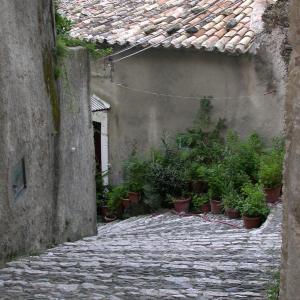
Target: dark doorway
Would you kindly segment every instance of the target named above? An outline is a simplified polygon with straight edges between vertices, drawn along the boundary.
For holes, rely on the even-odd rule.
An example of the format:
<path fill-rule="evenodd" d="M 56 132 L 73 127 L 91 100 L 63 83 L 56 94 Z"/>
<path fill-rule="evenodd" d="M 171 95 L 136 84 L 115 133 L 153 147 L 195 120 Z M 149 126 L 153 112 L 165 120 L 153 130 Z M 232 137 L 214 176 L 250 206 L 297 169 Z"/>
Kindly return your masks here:
<path fill-rule="evenodd" d="M 93 122 L 94 130 L 94 138 L 95 150 L 95 154 L 97 173 L 98 171 L 101 175 L 102 173 L 102 169 L 101 152 L 101 123 L 95 122 Z"/>

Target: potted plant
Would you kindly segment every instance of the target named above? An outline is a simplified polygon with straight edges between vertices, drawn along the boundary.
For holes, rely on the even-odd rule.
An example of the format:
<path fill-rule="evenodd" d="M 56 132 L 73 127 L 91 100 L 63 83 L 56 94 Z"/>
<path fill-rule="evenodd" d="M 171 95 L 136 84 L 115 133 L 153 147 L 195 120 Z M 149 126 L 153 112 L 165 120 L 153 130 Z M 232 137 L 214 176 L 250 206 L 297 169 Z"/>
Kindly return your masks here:
<path fill-rule="evenodd" d="M 174 205 L 174 208 L 177 213 L 187 213 L 189 210 L 190 205 L 191 201 L 191 197 L 188 196 L 183 194 L 182 196 L 174 196 L 172 197 L 172 201 Z"/>
<path fill-rule="evenodd" d="M 273 152 L 263 155 L 261 160 L 259 172 L 259 179 L 261 183 L 265 188 L 266 198 L 267 202 L 274 203 L 278 201 L 280 196 L 282 184 L 282 163 L 283 165 L 282 157 L 277 153 L 273 151 Z"/>
<path fill-rule="evenodd" d="M 242 189 L 245 199 L 241 207 L 244 223 L 245 228 L 250 229 L 259 227 L 264 219 L 266 218 L 269 212 L 269 209 L 265 201 L 265 195 L 262 186 L 258 184 L 252 185 L 254 184 L 246 184 Z"/>
<path fill-rule="evenodd" d="M 236 219 L 241 217 L 240 211 L 240 207 L 242 203 L 242 198 L 230 185 L 228 191 L 224 194 L 222 198 L 223 200 L 223 204 L 225 212 L 226 215 L 231 219 Z"/>
<path fill-rule="evenodd" d="M 192 197 L 192 202 L 193 208 L 197 211 L 195 212 L 205 213 L 209 213 L 211 210 L 210 199 L 208 194 L 201 194 L 203 195 L 194 194 Z"/>
<path fill-rule="evenodd" d="M 119 217 L 121 217 L 123 212 L 122 202 L 125 197 L 126 199 L 127 191 L 127 190 L 125 186 L 124 185 L 120 185 L 115 187 L 110 191 L 108 193 L 108 200 L 107 204 L 109 213 L 117 215 Z"/>
<path fill-rule="evenodd" d="M 146 182 L 145 181 L 147 174 L 147 170 L 149 169 L 149 165 L 148 161 L 140 159 L 134 152 L 129 159 L 125 162 L 124 169 L 124 176 L 125 180 L 128 190 L 128 198 L 130 203 L 137 203 L 140 201 L 141 197 L 141 193 Z"/>
<path fill-rule="evenodd" d="M 191 189 L 193 193 L 200 194 L 207 192 L 206 170 L 206 167 L 195 162 L 192 162 L 187 168 L 187 177 L 189 180 L 191 185 Z"/>
<path fill-rule="evenodd" d="M 214 214 L 221 214 L 222 212 L 222 196 L 224 188 L 225 179 L 224 174 L 224 170 L 222 164 L 217 164 L 212 166 L 212 167 L 208 169 L 208 183 L 209 189 L 208 193 L 210 197 L 211 211 Z"/>

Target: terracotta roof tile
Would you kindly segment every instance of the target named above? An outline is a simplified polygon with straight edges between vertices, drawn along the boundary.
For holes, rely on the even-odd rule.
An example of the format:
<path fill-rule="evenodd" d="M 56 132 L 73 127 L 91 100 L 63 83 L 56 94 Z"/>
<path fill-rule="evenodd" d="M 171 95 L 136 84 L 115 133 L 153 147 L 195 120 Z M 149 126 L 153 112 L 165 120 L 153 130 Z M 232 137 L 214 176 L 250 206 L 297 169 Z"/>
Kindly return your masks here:
<path fill-rule="evenodd" d="M 257 25 L 261 21 L 261 12 L 265 7 L 260 0 L 128 0 L 124 1 L 114 0 L 60 0 L 60 12 L 73 21 L 72 36 L 90 40 L 101 43 L 106 42 L 112 45 L 116 44 L 123 45 L 127 44 L 144 46 L 186 48 L 193 47 L 210 51 L 216 50 L 221 52 L 244 53 L 248 51 L 261 27 Z M 252 18 L 255 22 L 255 28 L 251 28 Z"/>

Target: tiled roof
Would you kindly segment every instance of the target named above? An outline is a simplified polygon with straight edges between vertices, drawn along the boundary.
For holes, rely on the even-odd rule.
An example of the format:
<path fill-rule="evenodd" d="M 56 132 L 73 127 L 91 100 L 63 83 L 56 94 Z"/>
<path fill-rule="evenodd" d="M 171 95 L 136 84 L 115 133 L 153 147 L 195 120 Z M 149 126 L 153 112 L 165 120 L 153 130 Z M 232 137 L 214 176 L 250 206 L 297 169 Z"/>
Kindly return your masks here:
<path fill-rule="evenodd" d="M 159 47 L 189 48 L 204 49 L 208 51 L 216 51 L 234 53 L 244 53 L 248 51 L 252 44 L 256 35 L 261 29 L 261 17 L 266 5 L 266 0 L 144 0 L 61 0 L 60 11 L 66 16 L 73 21 L 74 25 L 71 32 L 72 36 L 101 43 L 106 42 L 112 45 L 135 45 Z"/>
<path fill-rule="evenodd" d="M 103 100 L 102 100 L 98 97 L 95 95 L 93 95 L 90 100 L 91 102 L 91 108 L 92 112 L 103 111 L 105 111 L 110 109 L 110 105 Z"/>

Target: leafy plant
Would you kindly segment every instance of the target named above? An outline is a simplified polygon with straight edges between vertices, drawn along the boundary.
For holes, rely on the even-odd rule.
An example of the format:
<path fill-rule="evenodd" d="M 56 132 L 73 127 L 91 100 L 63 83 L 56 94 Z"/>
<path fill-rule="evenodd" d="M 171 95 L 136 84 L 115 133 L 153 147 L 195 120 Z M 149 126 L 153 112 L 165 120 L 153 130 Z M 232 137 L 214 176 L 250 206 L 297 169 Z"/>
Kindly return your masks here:
<path fill-rule="evenodd" d="M 276 272 L 274 272 L 273 275 L 272 281 L 267 291 L 267 294 L 268 300 L 277 300 L 279 299 L 280 285 L 280 272 L 278 271 Z"/>
<path fill-rule="evenodd" d="M 269 213 L 269 209 L 266 203 L 265 199 L 265 195 L 262 186 L 258 184 L 246 184 L 242 189 L 242 191 L 245 197 L 245 199 L 241 208 L 241 210 L 242 214 L 248 217 L 266 217 Z"/>
<path fill-rule="evenodd" d="M 209 202 L 210 200 L 210 198 L 208 194 L 196 195 L 195 193 L 192 197 L 192 202 L 193 208 L 197 211 L 205 204 Z"/>
<path fill-rule="evenodd" d="M 72 28 L 72 22 L 68 19 L 59 13 L 58 10 L 59 0 L 55 1 L 55 18 L 57 38 L 56 51 L 56 55 L 58 60 L 63 57 L 61 54 L 66 54 L 66 47 L 71 47 L 82 46 L 88 50 L 92 57 L 97 58 L 111 54 L 113 48 L 98 49 L 95 43 L 90 42 L 76 38 L 70 37 L 70 32 Z"/>
<path fill-rule="evenodd" d="M 146 179 L 148 174 L 149 168 L 149 162 L 145 160 L 140 159 L 136 154 L 133 154 L 124 164 L 124 174 L 125 182 L 127 186 L 129 191 L 134 192 L 141 192 L 143 189 L 143 187 L 146 183 Z"/>
<path fill-rule="evenodd" d="M 220 163 L 212 166 L 207 170 L 208 178 L 208 184 L 210 197 L 214 200 L 221 200 L 226 183 L 226 179 L 224 170 L 224 166 Z"/>
<path fill-rule="evenodd" d="M 111 212 L 115 212 L 120 206 L 122 202 L 122 199 L 127 196 L 127 190 L 125 186 L 124 185 L 120 185 L 115 187 L 110 191 L 108 193 L 108 203 L 107 201 L 108 208 L 110 211 Z"/>
<path fill-rule="evenodd" d="M 261 183 L 267 188 L 274 188 L 280 186 L 282 182 L 282 171 L 283 165 L 284 149 L 283 145 L 276 139 L 271 150 L 265 152 L 262 156 L 260 163 L 259 178 Z"/>
<path fill-rule="evenodd" d="M 229 185 L 222 197 L 223 201 L 223 205 L 225 209 L 235 209 L 240 211 L 243 204 L 243 199 L 241 195 Z"/>

